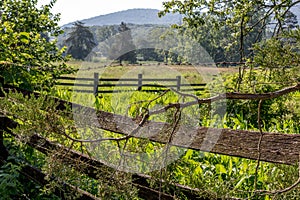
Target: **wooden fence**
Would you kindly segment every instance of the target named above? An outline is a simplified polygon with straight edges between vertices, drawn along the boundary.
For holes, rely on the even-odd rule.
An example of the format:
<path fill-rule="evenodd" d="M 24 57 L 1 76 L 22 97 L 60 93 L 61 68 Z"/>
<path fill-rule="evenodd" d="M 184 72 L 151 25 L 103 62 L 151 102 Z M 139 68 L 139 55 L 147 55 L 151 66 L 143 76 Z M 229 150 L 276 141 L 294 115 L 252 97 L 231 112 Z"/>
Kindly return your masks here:
<path fill-rule="evenodd" d="M 190 91 L 203 91 L 206 85 L 205 83 L 197 84 L 189 84 L 183 83 L 181 75 L 174 78 L 144 78 L 142 74 L 138 74 L 138 78 L 123 78 L 119 79 L 109 78 L 99 78 L 99 73 L 94 73 L 94 78 L 87 78 L 65 77 L 59 77 L 57 85 L 69 87 L 74 87 L 73 91 L 77 92 L 88 93 L 92 93 L 96 96 L 99 93 L 109 93 L 129 91 L 135 91 L 158 92 L 163 91 L 167 88 L 172 88 L 176 90 L 185 92 Z M 163 82 L 164 84 L 162 85 L 156 82 Z"/>
<path fill-rule="evenodd" d="M 217 141 L 212 149 L 202 145 L 204 142 L 208 142 L 206 136 L 208 128 L 204 127 L 198 127 L 194 128 L 188 127 L 181 127 L 173 138 L 171 142 L 166 138 L 161 137 L 161 133 L 166 134 L 172 125 L 167 123 L 149 121 L 140 127 L 141 134 L 135 134 L 140 138 L 147 138 L 151 141 L 165 144 L 169 143 L 174 146 L 197 150 L 204 151 L 232 156 L 236 156 L 256 160 L 285 164 L 295 164 L 299 161 L 300 143 L 300 134 L 266 133 L 225 129 L 210 129 L 210 133 L 220 133 L 220 135 L 216 134 Z M 87 156 L 52 142 L 36 134 L 27 139 L 27 144 L 46 154 L 52 150 L 58 148 L 63 149 L 62 155 L 68 155 L 63 161 L 75 167 L 79 160 L 88 166 L 82 172 L 93 178 L 97 176 L 96 172 L 98 168 L 105 166 L 104 164 Z M 168 194 L 160 192 L 158 188 L 153 188 L 148 181 L 151 177 L 141 174 L 132 174 L 133 181 L 132 184 L 138 188 L 140 197 L 148 199 L 157 199 L 159 195 L 163 199 L 173 199 L 175 193 L 179 192 L 185 194 L 188 199 L 202 199 L 197 194 L 198 190 L 177 184 L 170 184 L 170 189 Z M 91 116 L 91 121 L 95 121 L 95 127 L 102 129 L 107 130 L 124 135 L 130 135 L 133 129 L 132 124 L 134 121 L 139 126 L 139 122 L 131 118 L 102 111 L 97 111 L 97 116 Z M 251 94 L 229 93 L 223 94 L 207 99 L 195 101 L 181 106 L 187 106 L 202 102 L 213 102 L 224 98 L 245 100 L 246 99 L 254 100 L 261 99 L 259 100 L 272 99 L 296 91 L 300 91 L 300 82 L 295 86 L 283 89 L 276 92 L 261 94 Z M 14 134 L 11 130 L 19 124 L 6 117 L 2 118 L 0 122 L 1 127 L 0 131 L 8 132 L 18 138 L 19 136 Z M 94 112 L 93 109 L 69 102 L 64 101 L 57 99 L 53 99 L 58 102 L 57 110 L 63 110 L 71 106 L 88 111 Z M 26 91 L 15 88 L 5 89 L 21 92 L 25 95 L 33 95 L 38 96 L 39 94 Z M 28 173 L 32 176 L 37 176 L 42 179 L 43 174 L 38 175 L 38 173 L 31 170 L 24 170 L 24 173 Z M 184 143 L 190 140 L 190 133 L 194 133 L 193 142 Z M 84 199 L 91 196 L 83 191 Z M 152 132 L 158 132 L 153 136 Z M 122 130 L 118 129 L 122 126 Z M 71 190 L 74 187 L 70 186 Z M 209 139 L 214 140 L 214 138 Z"/>

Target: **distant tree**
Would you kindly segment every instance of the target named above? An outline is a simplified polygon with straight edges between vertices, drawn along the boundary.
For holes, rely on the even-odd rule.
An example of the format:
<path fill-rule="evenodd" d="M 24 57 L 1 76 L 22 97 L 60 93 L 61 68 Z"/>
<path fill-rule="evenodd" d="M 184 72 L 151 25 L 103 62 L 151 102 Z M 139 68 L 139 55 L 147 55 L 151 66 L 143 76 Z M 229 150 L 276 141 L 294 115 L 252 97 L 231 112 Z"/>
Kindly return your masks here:
<path fill-rule="evenodd" d="M 299 27 L 297 17 L 293 12 L 289 11 L 287 11 L 284 17 L 283 24 L 283 29 L 291 30 L 295 29 Z"/>
<path fill-rule="evenodd" d="M 150 36 L 146 39 L 142 38 L 138 38 L 136 41 L 137 51 L 136 53 L 140 60 L 147 61 L 155 61 L 162 62 L 164 61 L 164 57 L 156 51 L 155 45 L 152 45 L 156 43 L 153 41 L 152 40 L 152 36 L 150 30 L 147 34 Z M 157 40 L 158 37 L 154 38 Z M 143 33 L 143 35 L 146 34 L 146 33 Z"/>
<path fill-rule="evenodd" d="M 99 43 L 104 41 L 110 38 L 118 33 L 117 27 L 116 29 L 114 25 L 109 25 L 111 26 L 104 26 L 98 27 L 100 26 L 91 27 L 92 31 L 93 29 L 95 33 L 95 37 L 97 38 L 97 40 Z"/>
<path fill-rule="evenodd" d="M 118 60 L 121 65 L 122 63 L 122 61 L 127 61 L 130 63 L 136 63 L 137 59 L 136 56 L 136 52 L 135 50 L 136 48 L 133 42 L 131 31 L 124 22 L 122 22 L 119 27 L 118 30 L 119 32 L 115 37 L 114 43 L 112 45 L 109 51 L 109 58 L 114 60 Z"/>
<path fill-rule="evenodd" d="M 117 25 L 110 25 L 108 26 L 94 26 L 89 29 L 94 33 L 94 35 L 95 37 L 98 42 L 98 44 L 96 48 L 94 48 L 93 52 L 95 52 L 96 56 L 103 57 L 108 57 L 109 54 L 108 53 L 111 46 L 110 42 L 109 44 L 109 39 L 110 41 L 112 37 L 118 33 Z"/>
<path fill-rule="evenodd" d="M 71 32 L 69 37 L 66 40 L 67 48 L 68 46 L 67 54 L 72 55 L 73 58 L 83 60 L 90 54 L 93 49 L 97 44 L 97 43 L 92 32 L 90 31 L 88 27 L 84 26 L 84 23 L 78 21 L 74 23 L 75 28 L 73 32 Z"/>

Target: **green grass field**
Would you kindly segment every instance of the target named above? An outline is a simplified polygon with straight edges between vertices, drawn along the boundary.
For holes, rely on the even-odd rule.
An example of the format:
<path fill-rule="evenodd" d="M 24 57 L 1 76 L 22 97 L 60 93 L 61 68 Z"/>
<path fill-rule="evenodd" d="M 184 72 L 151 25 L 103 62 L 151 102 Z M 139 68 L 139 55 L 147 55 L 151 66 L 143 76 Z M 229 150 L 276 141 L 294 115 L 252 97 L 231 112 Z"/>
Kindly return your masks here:
<path fill-rule="evenodd" d="M 226 68 L 208 67 L 202 66 L 180 65 L 175 65 L 155 64 L 153 63 L 141 65 L 126 65 L 122 66 L 114 65 L 106 65 L 107 63 L 100 63 L 81 61 L 70 61 L 68 64 L 79 70 L 79 72 L 72 76 L 77 76 L 89 78 L 93 78 L 93 73 L 98 72 L 101 78 L 120 78 L 124 77 L 129 78 L 136 78 L 139 73 L 143 74 L 145 77 L 154 78 L 174 78 L 178 75 L 181 75 L 187 82 L 191 84 L 202 83 L 206 83 L 214 77 L 226 73 L 230 73 L 238 71 L 236 67 L 232 68 Z"/>
<path fill-rule="evenodd" d="M 167 167 L 168 173 L 167 180 L 173 182 L 200 189 L 199 193 L 203 196 L 207 195 L 212 198 L 223 198 L 232 196 L 247 199 L 257 199 L 264 200 L 273 199 L 273 195 L 260 194 L 254 195 L 253 190 L 278 190 L 292 185 L 297 180 L 297 166 L 288 166 L 263 162 L 257 167 L 257 161 L 234 157 L 183 149 L 185 151 L 179 159 Z M 79 62 L 70 63 L 75 66 L 79 70 L 77 74 L 71 75 L 78 77 L 93 78 L 95 72 L 100 73 L 100 78 L 137 78 L 137 75 L 141 73 L 145 78 L 174 78 L 179 75 L 183 76 L 184 81 L 192 84 L 197 83 L 209 83 L 218 76 L 238 72 L 238 68 L 221 68 L 185 66 L 176 65 L 110 66 L 100 66 L 99 63 Z M 134 118 L 139 116 L 145 109 L 156 110 L 168 105 L 172 103 L 195 100 L 191 97 L 185 99 L 180 95 L 170 92 L 162 96 L 158 93 L 152 93 L 132 91 L 130 92 L 106 94 L 100 94 L 96 97 L 92 94 L 79 93 L 63 90 L 56 90 L 54 95 L 67 100 L 101 110 Z M 228 112 L 224 115 L 210 115 L 214 111 L 225 104 L 213 104 L 208 113 L 206 107 L 194 106 L 187 108 L 182 111 L 182 117 L 180 123 L 191 126 L 202 126 L 218 128 L 230 128 L 242 130 L 256 130 L 255 125 L 248 122 L 248 116 L 251 104 L 246 102 L 235 102 L 233 110 L 240 108 L 245 108 L 242 113 L 233 114 Z M 281 118 L 282 116 L 277 115 L 268 120 L 264 115 L 264 123 L 272 123 L 272 126 L 262 128 L 266 132 L 295 133 L 299 133 L 299 123 L 288 116 Z M 142 169 L 150 158 L 157 150 L 164 147 L 160 144 L 132 138 L 128 142 L 126 150 L 135 152 L 139 151 L 145 153 L 145 162 L 140 162 L 134 164 Z M 299 102 L 300 92 L 295 92 L 291 100 L 282 102 L 289 105 L 295 115 L 299 115 Z M 152 116 L 150 119 L 159 122 L 172 122 L 174 119 L 174 111 Z M 102 143 L 103 150 L 94 154 L 106 156 L 111 151 L 117 152 L 119 148 L 116 143 Z M 299 187 L 289 193 L 279 196 L 279 199 L 294 199 L 299 196 Z M 102 137 L 120 137 L 119 135 L 111 132 L 104 131 Z M 119 155 L 116 152 L 109 162 L 116 162 Z M 278 107 L 280 102 L 273 101 L 272 106 L 267 109 Z M 235 80 L 225 77 L 227 84 Z M 150 175 L 161 177 L 153 171 Z M 257 113 L 257 106 L 251 111 Z M 87 137 L 85 131 L 83 136 Z"/>

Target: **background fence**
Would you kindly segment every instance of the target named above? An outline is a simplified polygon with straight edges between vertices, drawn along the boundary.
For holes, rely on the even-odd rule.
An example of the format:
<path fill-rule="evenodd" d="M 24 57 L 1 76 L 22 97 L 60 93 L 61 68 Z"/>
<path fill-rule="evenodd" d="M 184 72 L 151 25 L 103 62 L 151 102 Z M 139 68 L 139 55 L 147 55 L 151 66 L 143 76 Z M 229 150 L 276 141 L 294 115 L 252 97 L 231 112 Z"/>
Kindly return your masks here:
<path fill-rule="evenodd" d="M 120 79 L 114 78 L 99 78 L 99 73 L 94 73 L 94 77 L 90 78 L 63 77 L 59 77 L 57 85 L 69 87 L 74 87 L 72 91 L 87 93 L 93 93 L 94 95 L 98 95 L 98 93 L 109 93 L 129 91 L 136 91 L 156 92 L 165 91 L 166 88 L 172 88 L 178 91 L 203 91 L 206 84 L 204 83 L 197 84 L 193 84 L 183 83 L 181 75 L 174 78 L 144 78 L 142 74 L 138 74 L 138 78 L 124 78 Z M 163 82 L 165 84 L 160 84 Z"/>

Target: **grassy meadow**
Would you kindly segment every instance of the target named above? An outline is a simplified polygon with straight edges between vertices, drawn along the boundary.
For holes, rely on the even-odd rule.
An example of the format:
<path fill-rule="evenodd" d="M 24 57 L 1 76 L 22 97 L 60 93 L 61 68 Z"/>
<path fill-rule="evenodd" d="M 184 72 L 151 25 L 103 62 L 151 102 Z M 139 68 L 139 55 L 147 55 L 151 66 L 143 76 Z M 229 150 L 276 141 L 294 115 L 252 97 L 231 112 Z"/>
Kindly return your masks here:
<path fill-rule="evenodd" d="M 288 187 L 296 181 L 297 165 L 289 166 L 262 162 L 258 166 L 257 161 L 253 160 L 178 148 L 173 147 L 173 151 L 181 152 L 181 157 L 166 167 L 163 179 L 199 189 L 200 196 L 207 196 L 214 199 L 218 198 L 222 199 L 231 196 L 242 198 L 252 198 L 265 200 L 273 199 L 274 195 L 254 193 L 253 190 L 277 190 Z M 84 62 L 77 62 L 73 61 L 69 63 L 79 71 L 72 77 L 93 78 L 95 72 L 99 73 L 100 78 L 137 78 L 137 74 L 142 74 L 146 78 L 175 78 L 178 74 L 182 76 L 183 82 L 192 84 L 201 83 L 206 83 L 213 87 L 220 87 L 221 82 L 213 82 L 219 77 L 224 77 L 224 84 L 230 88 L 234 81 L 234 76 L 238 71 L 237 67 L 221 68 L 203 66 L 163 65 L 154 64 L 115 66 L 109 66 L 102 63 Z M 142 114 L 145 109 L 156 110 L 172 103 L 194 101 L 193 97 L 185 97 L 171 91 L 166 94 L 160 93 L 152 93 L 134 90 L 126 92 L 106 94 L 101 93 L 96 97 L 92 94 L 71 92 L 59 87 L 52 93 L 61 98 L 108 112 L 129 116 L 135 118 Z M 205 105 L 193 106 L 183 110 L 180 123 L 191 126 L 203 126 L 217 128 L 229 128 L 241 130 L 258 130 L 250 117 L 250 109 L 257 111 L 257 102 L 252 101 L 234 101 L 231 103 L 223 102 L 212 104 L 209 108 Z M 140 153 L 144 156 L 133 158 L 140 161 L 134 161 L 134 166 L 139 169 L 147 169 L 147 164 L 155 156 L 163 154 L 165 146 L 154 142 L 132 138 L 127 141 L 124 150 L 133 153 Z M 266 132 L 278 132 L 287 134 L 300 132 L 299 123 L 292 117 L 266 114 L 264 120 L 262 130 Z M 97 147 L 86 145 L 92 155 L 101 160 L 107 159 L 107 154 L 111 155 L 109 162 L 112 166 L 117 166 L 121 158 L 118 153 L 119 147 L 115 142 L 103 142 Z M 275 113 L 287 108 L 294 109 L 295 116 L 299 115 L 299 104 L 300 92 L 295 92 L 289 100 L 274 100 L 267 102 L 266 107 L 261 108 L 266 112 L 271 112 L 273 108 Z M 151 116 L 150 120 L 173 123 L 174 119 L 174 109 L 162 114 Z M 279 196 L 279 199 L 292 199 L 300 195 L 300 190 L 296 189 Z M 119 138 L 120 134 L 99 130 L 101 137 L 110 137 Z M 205 92 L 188 92 L 199 97 L 206 97 L 212 95 L 207 87 Z M 159 171 L 153 171 L 148 175 L 160 177 Z M 84 129 L 79 138 L 85 138 L 88 130 Z M 254 112 L 254 121 L 257 116 Z"/>

